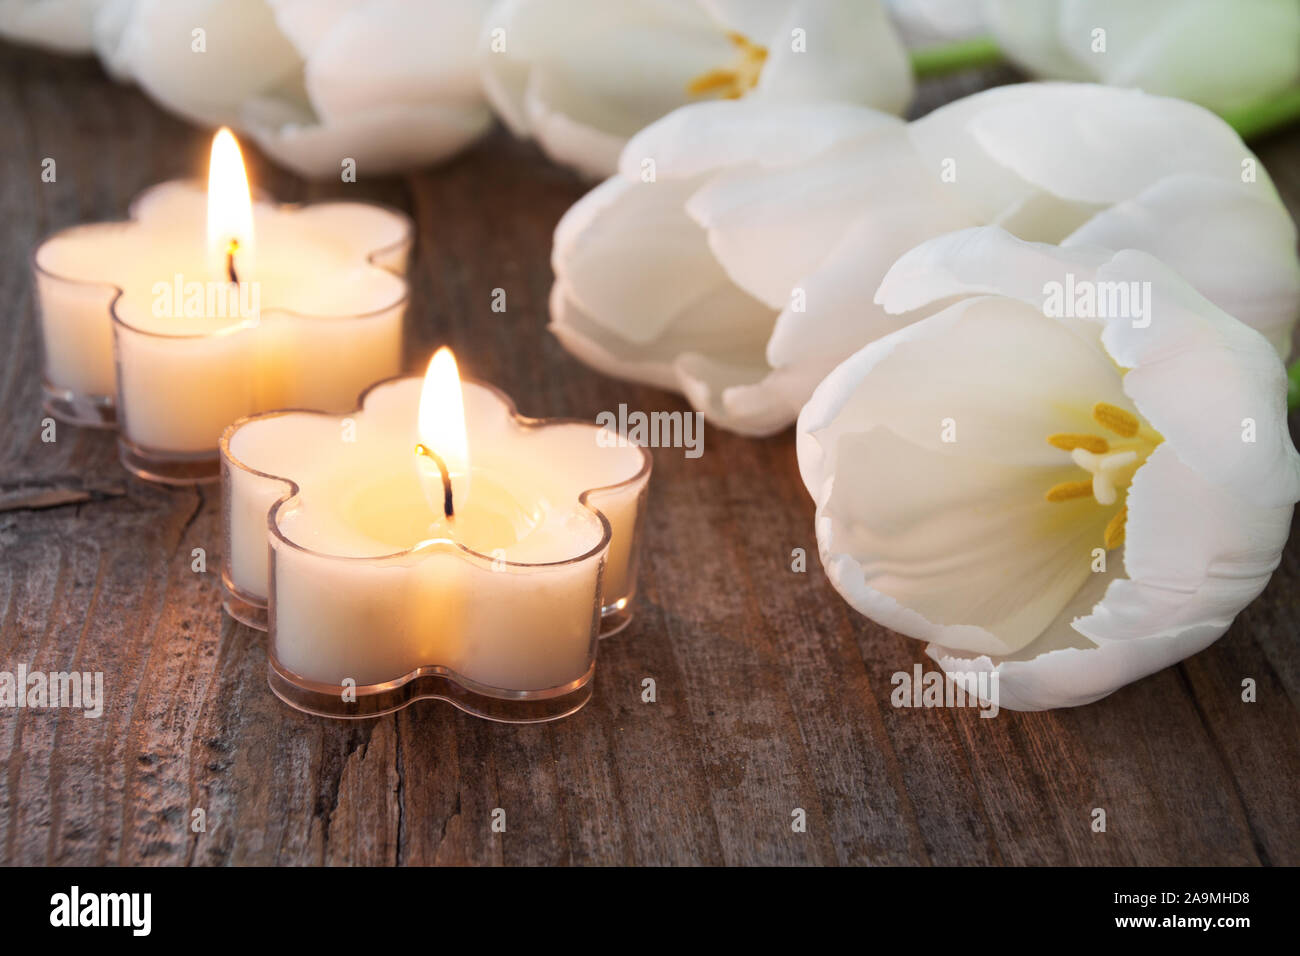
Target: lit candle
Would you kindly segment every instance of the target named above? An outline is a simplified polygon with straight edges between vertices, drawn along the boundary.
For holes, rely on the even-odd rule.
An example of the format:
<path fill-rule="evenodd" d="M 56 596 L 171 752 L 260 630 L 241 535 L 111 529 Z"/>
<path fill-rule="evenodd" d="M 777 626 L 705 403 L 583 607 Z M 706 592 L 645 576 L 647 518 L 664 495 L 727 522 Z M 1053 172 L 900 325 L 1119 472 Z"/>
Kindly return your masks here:
<path fill-rule="evenodd" d="M 117 425 L 123 463 L 140 476 L 179 484 L 216 478 L 218 467 L 217 442 L 224 428 L 237 418 L 273 407 L 350 408 L 362 388 L 399 371 L 407 287 L 403 277 L 413 231 L 407 216 L 363 202 L 322 202 L 299 207 L 252 201 L 238 145 L 226 129 L 213 142 L 208 188 L 180 180 L 155 186 L 133 201 L 130 222 L 78 226 L 54 235 L 36 250 L 34 266 L 44 338 L 46 408 L 73 424 Z"/>
<path fill-rule="evenodd" d="M 650 473 L 650 456 L 643 448 L 600 439 L 600 427 L 586 421 L 525 419 L 502 393 L 485 384 L 460 380 L 450 351 L 439 350 L 424 377 L 395 378 L 367 390 L 360 408 L 346 415 L 294 411 L 262 413 L 229 426 L 221 441 L 226 552 L 223 563 L 225 606 L 235 618 L 270 631 L 270 683 L 277 694 L 299 709 L 335 716 L 365 716 L 392 710 L 421 697 L 441 697 L 470 712 L 505 720 L 541 720 L 569 714 L 589 698 L 597 638 L 626 624 L 635 587 L 636 541 Z"/>

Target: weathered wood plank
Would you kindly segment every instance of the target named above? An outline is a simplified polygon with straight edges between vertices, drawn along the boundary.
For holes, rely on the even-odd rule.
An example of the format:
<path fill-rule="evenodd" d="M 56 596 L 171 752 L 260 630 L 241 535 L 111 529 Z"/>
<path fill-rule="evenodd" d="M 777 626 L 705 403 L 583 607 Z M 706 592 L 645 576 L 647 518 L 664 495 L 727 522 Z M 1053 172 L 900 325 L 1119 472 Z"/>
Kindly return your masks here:
<path fill-rule="evenodd" d="M 152 182 L 202 169 L 206 137 L 105 78 L 94 64 L 0 47 L 0 302 L 0 666 L 103 671 L 108 688 L 101 719 L 60 710 L 0 712 L 0 863 L 290 864 L 1091 863 L 1297 863 L 1300 814 L 1300 665 L 1296 653 L 1300 544 L 1293 543 L 1270 587 L 1213 649 L 1086 709 L 981 720 L 976 713 L 893 709 L 889 676 L 925 660 L 920 645 L 862 620 L 839 599 L 817 567 L 811 507 L 796 472 L 791 434 L 754 442 L 709 429 L 702 459 L 658 449 L 637 621 L 601 649 L 595 696 L 586 710 L 556 725 L 514 727 L 485 723 L 430 702 L 366 724 L 315 720 L 283 707 L 266 688 L 263 637 L 221 615 L 217 493 L 151 488 L 120 471 L 111 434 L 62 428 L 53 444 L 40 441 L 39 346 L 26 258 L 41 235 L 73 222 L 122 216 L 132 195 Z M 435 344 L 452 344 L 467 371 L 502 385 L 527 413 L 589 417 L 622 401 L 635 408 L 686 408 L 678 398 L 601 377 L 570 358 L 545 329 L 551 229 L 587 186 L 501 133 L 442 169 L 352 184 L 305 185 L 248 150 L 254 179 L 280 198 L 367 197 L 409 210 L 419 225 L 406 363 L 417 369 Z M 1300 211 L 1300 132 L 1267 141 L 1260 152 L 1295 213 Z M 1013 74 L 990 71 L 927 88 L 918 110 Z M 58 183 L 38 182 L 42 157 L 57 158 Z M 1258 703 L 1240 701 L 1242 678 L 1258 681 Z M 1092 808 L 1107 810 L 1108 833 L 1091 833 Z M 805 574 L 790 569 L 793 548 L 812 555 Z M 508 313 L 489 310 L 495 288 L 507 290 Z M 807 812 L 808 833 L 790 830 L 795 808 Z M 207 572 L 191 570 L 193 548 L 206 550 Z M 656 681 L 657 702 L 641 702 L 643 679 Z M 207 831 L 191 832 L 193 809 L 206 811 Z M 506 811 L 506 833 L 490 829 L 496 808 Z"/>

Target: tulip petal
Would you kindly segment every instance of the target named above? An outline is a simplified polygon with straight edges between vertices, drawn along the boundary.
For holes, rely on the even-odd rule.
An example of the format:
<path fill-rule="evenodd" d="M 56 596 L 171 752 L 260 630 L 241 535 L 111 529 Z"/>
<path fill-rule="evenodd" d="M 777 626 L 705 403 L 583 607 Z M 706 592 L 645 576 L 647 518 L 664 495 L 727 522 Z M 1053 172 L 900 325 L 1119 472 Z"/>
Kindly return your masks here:
<path fill-rule="evenodd" d="M 700 352 L 681 353 L 674 364 L 680 389 L 694 407 L 710 421 L 741 435 L 763 437 L 783 430 L 794 420 L 798 410 L 797 395 L 802 387 L 812 387 L 812 383 L 787 384 L 783 381 L 792 374 L 779 370 L 773 371 L 761 360 L 743 364 L 720 361 L 713 355 Z"/>
<path fill-rule="evenodd" d="M 342 17 L 365 5 L 366 0 L 265 0 L 272 10 L 277 24 L 282 32 L 293 44 L 303 58 L 307 59 L 330 35 L 336 22 Z"/>
<path fill-rule="evenodd" d="M 1251 154 L 1231 127 L 1206 109 L 1184 101 L 1127 90 L 1083 84 L 1035 84 L 1042 88 L 1032 97 L 1008 97 L 996 106 L 993 99 L 970 118 L 969 135 L 992 160 L 1032 185 L 1069 201 L 1089 203 L 1115 203 L 1132 197 L 1163 178 L 1176 175 L 1198 174 L 1240 182 L 1242 160 Z"/>
<path fill-rule="evenodd" d="M 788 0 L 698 0 L 699 6 L 704 10 L 723 28 L 741 33 L 756 42 L 765 43 L 782 28 L 792 3 Z"/>
<path fill-rule="evenodd" d="M 549 299 L 550 330 L 569 352 L 587 364 L 609 375 L 625 380 L 644 383 L 669 390 L 678 390 L 679 384 L 673 365 L 676 355 L 669 349 L 656 350 L 653 345 L 634 346 L 591 319 L 572 298 L 567 284 L 558 278 L 552 287 Z"/>
<path fill-rule="evenodd" d="M 1169 268 L 1144 252 L 1122 251 L 1097 271 L 1098 282 L 1149 282 L 1151 291 L 1149 326 L 1136 320 L 1116 319 L 1107 322 L 1101 339 L 1114 360 L 1127 369 L 1123 389 L 1143 416 L 1177 450 L 1178 457 L 1213 484 L 1230 493 L 1247 496 L 1266 507 L 1288 506 L 1300 497 L 1300 457 L 1291 443 L 1286 416 L 1286 371 L 1272 346 L 1257 332 L 1227 315 L 1199 294 Z"/>
<path fill-rule="evenodd" d="M 76 54 L 90 52 L 92 44 L 91 23 L 100 0 L 0 0 L 0 37 L 11 41 L 33 45 L 61 53 Z"/>
<path fill-rule="evenodd" d="M 523 109 L 525 127 L 551 159 L 570 167 L 589 179 L 597 179 L 611 174 L 617 167 L 619 155 L 636 120 L 629 121 L 618 105 L 601 98 L 596 88 L 576 81 L 564 72 L 537 66 L 529 72 L 524 92 Z"/>
<path fill-rule="evenodd" d="M 909 48 L 921 48 L 979 36 L 986 31 L 981 6 L 968 0 L 886 0 L 889 12 L 896 24 L 901 37 Z"/>
<path fill-rule="evenodd" d="M 710 421 L 742 434 L 767 435 L 786 427 L 794 417 L 797 399 L 811 383 L 782 389 L 779 373 L 773 373 L 762 359 L 765 326 L 752 315 L 753 300 L 728 283 L 687 308 L 657 341 L 634 346 L 590 318 L 572 298 L 564 280 L 557 280 L 550 295 L 551 329 L 567 350 L 584 362 L 610 375 L 684 393 Z"/>
<path fill-rule="evenodd" d="M 768 362 L 775 368 L 786 368 L 800 363 L 830 360 L 831 367 L 863 346 L 923 316 L 919 312 L 903 317 L 891 315 L 872 301 L 879 279 L 904 252 L 928 235 L 959 228 L 968 223 L 956 208 L 937 204 L 931 208 L 911 205 L 906 198 L 897 204 L 888 198 L 871 206 L 828 255 L 819 268 L 797 284 L 797 301 L 787 304 L 777 320 L 767 348 Z"/>
<path fill-rule="evenodd" d="M 1161 180 L 1134 197 L 1100 213 L 1061 243 L 1064 247 L 1087 244 L 1117 249 L 1139 249 L 1155 256 L 1190 281 L 1199 291 L 1226 312 L 1262 333 L 1284 358 L 1290 353 L 1293 319 L 1300 311 L 1300 261 L 1295 252 L 1296 227 L 1273 189 L 1266 184 L 1225 181 L 1199 175 L 1180 175 Z M 1214 242 L 1206 242 L 1204 223 L 1213 223 Z"/>
<path fill-rule="evenodd" d="M 613 4 L 597 0 L 503 0 L 485 16 L 480 46 L 484 88 L 492 104 L 517 134 L 535 134 L 548 153 L 595 176 L 612 174 L 618 153 L 628 136 L 691 99 L 687 88 L 694 77 L 728 63 L 734 52 L 723 30 L 697 5 L 634 0 Z M 599 155 L 591 154 L 592 145 L 603 147 Z M 505 49 L 494 48 L 494 33 Z"/>
<path fill-rule="evenodd" d="M 807 161 L 849 141 L 907 127 L 898 117 L 845 103 L 785 104 L 748 98 L 737 101 L 717 101 L 690 105 L 677 109 L 630 138 L 620 160 L 620 174 L 629 179 L 639 179 L 646 159 L 653 159 L 657 177 L 673 179 L 691 178 L 726 167 L 752 163 L 766 168 L 790 166 Z"/>
<path fill-rule="evenodd" d="M 983 22 L 996 39 L 999 47 L 1009 59 L 1035 74 L 1063 80 L 1086 81 L 1095 79 L 1095 73 L 1076 61 L 1061 41 L 1060 28 L 1063 7 L 1061 3 L 1041 0 L 982 0 Z"/>
<path fill-rule="evenodd" d="M 966 204 L 972 217 L 980 223 L 996 223 L 1007 213 L 1042 192 L 989 155 L 971 133 L 975 118 L 988 109 L 1029 102 L 1042 95 L 1048 84 L 1016 84 L 979 92 L 944 105 L 907 125 L 908 135 L 917 151 L 921 169 L 948 188 L 954 201 Z"/>
<path fill-rule="evenodd" d="M 108 74 L 118 82 L 132 82 L 131 50 L 122 43 L 138 0 L 103 0 L 93 18 L 91 31 L 94 50 Z"/>
<path fill-rule="evenodd" d="M 1062 624 L 1063 632 L 1055 628 L 1012 657 L 974 656 L 932 642 L 925 651 L 946 673 L 978 673 L 983 671 L 998 674 L 998 706 L 1017 711 L 1034 711 L 1086 705 L 1104 697 L 1123 686 L 1162 669 L 1205 649 L 1222 635 L 1227 626 L 1207 625 L 1188 629 L 1176 635 L 1133 641 L 1092 645 Z M 1086 588 L 1079 593 L 1084 602 L 1090 598 Z M 1071 646 L 1074 641 L 1081 641 L 1084 646 Z"/>
<path fill-rule="evenodd" d="M 1145 0 L 1138 5 L 1129 0 L 1089 0 L 1088 4 L 1068 3 L 1063 8 L 1059 35 L 1078 63 L 1091 65 L 1097 77 L 1110 85 L 1140 87 L 1148 93 L 1179 97 L 1221 112 L 1284 89 L 1300 77 L 1300 4 L 1285 0 Z M 1105 54 L 1093 52 L 1094 30 L 1105 29 Z"/>
<path fill-rule="evenodd" d="M 1099 544 L 1109 514 L 1088 499 L 1057 503 L 1045 501 L 1044 489 L 1073 473 L 1067 468 L 1017 468 L 975 457 L 942 454 L 905 441 L 883 426 L 840 439 L 836 474 L 818 514 L 818 539 L 832 584 L 858 610 L 902 634 L 980 653 L 1009 653 L 1033 641 L 1081 587 L 1090 574 L 1091 549 Z"/>
<path fill-rule="evenodd" d="M 607 181 L 575 204 L 557 225 L 552 260 L 556 274 L 565 278 L 571 298 L 592 321 L 604 325 L 632 345 L 644 345 L 661 338 L 667 328 L 696 303 L 731 288 L 735 298 L 749 301 L 748 317 L 758 317 L 764 335 L 770 330 L 773 314 L 735 289 L 708 249 L 705 233 L 685 214 L 683 204 L 691 184 L 633 182 L 615 177 Z"/>
<path fill-rule="evenodd" d="M 849 142 L 797 166 L 766 169 L 744 165 L 718 173 L 688 199 L 686 210 L 708 233 L 709 247 L 733 281 L 772 308 L 784 309 L 799 281 L 819 267 L 864 209 L 883 203 L 882 216 L 912 207 L 927 220 L 940 220 L 942 207 L 934 196 L 932 182 L 918 174 L 910 144 L 900 129 Z"/>
<path fill-rule="evenodd" d="M 1176 448 L 1168 442 L 1158 447 L 1135 476 L 1129 491 L 1124 562 L 1129 578 L 1112 581 L 1103 599 L 1090 614 L 1074 622 L 1074 628 L 1098 644 L 1139 641 L 1218 627 L 1221 634 L 1240 610 L 1261 592 L 1278 564 L 1290 527 L 1292 503 L 1274 507 L 1262 506 L 1252 499 L 1224 493 L 1179 459 Z"/>
<path fill-rule="evenodd" d="M 699 78 L 720 73 L 725 82 L 742 58 L 755 75 L 728 86 L 728 95 L 796 104 L 863 103 L 901 111 L 912 93 L 911 71 L 904 49 L 877 0 L 701 0 L 692 3 L 675 0 L 545 0 L 501 0 L 486 18 L 480 46 L 484 90 L 514 132 L 535 135 L 549 155 L 592 176 L 609 175 L 609 149 L 678 108 L 715 94 L 693 89 Z M 627 162 L 632 166 L 659 153 L 642 141 Z M 786 128 L 785 152 L 805 146 Z M 708 130 L 708 140 L 720 146 L 727 141 L 720 131 Z M 673 176 L 671 157 L 665 157 L 664 175 Z"/>
<path fill-rule="evenodd" d="M 1131 410 L 1116 369 L 1097 343 L 1066 322 L 1050 321 L 1029 308 L 999 299 L 968 299 L 868 345 L 834 370 L 819 387 L 800 414 L 798 456 L 804 482 L 816 500 L 822 483 L 837 468 L 836 447 L 841 435 L 882 425 L 931 450 L 974 455 L 1018 466 L 1049 466 L 1060 461 L 1060 451 L 1047 444 L 1046 436 L 1059 432 L 1086 432 L 1096 428 L 1089 411 L 1098 400 Z M 958 442 L 943 442 L 942 422 L 950 418 L 957 425 Z"/>
<path fill-rule="evenodd" d="M 264 151 L 280 163 L 309 179 L 338 178 L 344 158 L 355 159 L 358 170 L 365 174 L 383 174 L 435 162 L 452 155 L 478 138 L 489 128 L 493 118 L 485 106 L 463 107 L 428 104 L 377 107 L 322 124 L 290 101 L 263 97 L 246 101 L 240 115 L 241 124 Z"/>
<path fill-rule="evenodd" d="M 1093 280 L 1099 267 L 1110 260 L 1112 253 L 1078 243 L 1066 253 L 1056 246 L 1022 241 L 997 226 L 967 228 L 931 239 L 902 255 L 887 272 L 876 293 L 875 301 L 891 314 L 906 313 L 960 295 L 993 294 L 1015 299 L 1041 310 L 1045 302 L 1047 283 L 1060 282 L 1068 272 L 1080 280 Z"/>
<path fill-rule="evenodd" d="M 574 298 L 571 287 L 563 280 L 556 280 L 566 302 L 565 313 L 579 319 L 582 328 L 596 335 L 606 348 L 632 360 L 641 355 L 654 362 L 673 362 L 679 355 L 697 352 L 716 357 L 721 364 L 767 370 L 761 356 L 773 316 L 729 283 L 722 284 L 683 306 L 682 310 L 655 340 L 634 344 L 611 329 L 608 321 L 598 321 L 585 312 L 580 302 Z M 562 317 L 552 315 L 553 321 L 560 322 Z"/>
<path fill-rule="evenodd" d="M 1039 76 L 1076 80 L 1098 80 L 1110 85 L 1139 87 L 1152 94 L 1175 96 L 1222 112 L 1285 89 L 1300 77 L 1300 7 L 1291 0 L 1086 0 L 984 0 L 986 23 L 1009 58 Z"/>
<path fill-rule="evenodd" d="M 893 113 L 901 113 L 913 97 L 912 70 L 906 52 L 883 5 L 875 0 L 853 0 L 828 3 L 824 0 L 802 0 L 789 4 L 785 19 L 768 34 L 768 58 L 753 96 L 809 102 L 835 101 L 860 103 Z"/>
<path fill-rule="evenodd" d="M 1096 575 L 1044 634 L 1014 656 L 973 659 L 949 647 L 933 645 L 926 651 L 947 671 L 995 670 L 999 675 L 1000 705 L 1013 709 L 1034 710 L 1089 703 L 1131 682 L 1204 649 L 1226 631 L 1237 613 L 1263 590 L 1277 564 L 1290 527 L 1292 506 L 1262 507 L 1247 499 L 1223 494 L 1181 461 L 1168 441 L 1157 448 L 1136 475 L 1129 491 L 1124 567 L 1129 577 Z"/>
<path fill-rule="evenodd" d="M 947 672 L 993 671 L 999 674 L 999 704 L 1013 710 L 1037 710 L 1086 704 L 1204 649 L 1226 631 L 1237 613 L 1260 593 L 1277 565 L 1290 525 L 1292 507 L 1261 508 L 1246 500 L 1225 496 L 1181 462 L 1169 443 L 1159 446 L 1138 472 L 1130 490 L 1124 565 L 1128 579 L 1112 573 L 1094 576 L 1043 635 L 1013 656 L 972 658 L 951 648 L 932 644 L 926 651 Z"/>
<path fill-rule="evenodd" d="M 129 74 L 149 95 L 165 107 L 186 118 L 202 124 L 236 124 L 242 101 L 293 80 L 302 70 L 302 60 L 293 44 L 280 32 L 270 8 L 261 0 L 137 0 L 120 38 L 116 57 L 130 65 Z M 195 25 L 202 25 L 205 52 L 198 56 L 193 50 Z"/>
<path fill-rule="evenodd" d="M 304 81 L 315 111 L 326 123 L 375 109 L 408 106 L 479 107 L 481 91 L 474 49 L 485 5 L 469 0 L 426 0 L 413 4 L 403 0 L 371 0 L 340 15 L 316 44 L 306 62 Z"/>

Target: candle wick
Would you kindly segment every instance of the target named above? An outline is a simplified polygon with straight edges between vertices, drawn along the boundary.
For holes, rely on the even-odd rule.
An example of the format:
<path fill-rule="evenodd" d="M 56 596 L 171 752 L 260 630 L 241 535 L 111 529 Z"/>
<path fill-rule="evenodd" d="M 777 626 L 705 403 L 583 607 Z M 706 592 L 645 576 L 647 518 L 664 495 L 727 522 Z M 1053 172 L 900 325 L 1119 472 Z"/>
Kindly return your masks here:
<path fill-rule="evenodd" d="M 444 490 L 444 513 L 446 518 L 454 520 L 454 510 L 452 484 L 449 471 L 443 459 L 424 444 L 416 444 L 416 453 L 428 457 L 433 460 L 439 470 Z"/>
<path fill-rule="evenodd" d="M 229 277 L 229 281 L 237 284 L 239 281 L 235 266 L 234 257 L 239 248 L 239 244 L 238 240 L 232 238 L 228 246 L 226 260 L 227 272 Z"/>

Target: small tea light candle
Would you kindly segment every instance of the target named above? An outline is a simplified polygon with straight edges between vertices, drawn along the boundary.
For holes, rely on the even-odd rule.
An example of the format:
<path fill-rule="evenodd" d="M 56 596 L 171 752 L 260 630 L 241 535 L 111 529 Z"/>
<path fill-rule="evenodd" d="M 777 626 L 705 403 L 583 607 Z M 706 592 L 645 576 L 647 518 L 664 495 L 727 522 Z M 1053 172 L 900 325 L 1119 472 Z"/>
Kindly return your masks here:
<path fill-rule="evenodd" d="M 608 441 L 587 421 L 525 419 L 502 392 L 482 383 L 460 381 L 451 352 L 441 349 L 424 376 L 393 379 L 368 389 L 358 410 L 345 416 L 299 411 L 269 412 L 230 425 L 221 440 L 226 551 L 223 560 L 224 604 L 233 617 L 269 631 L 269 680 L 278 696 L 303 711 L 337 717 L 373 716 L 426 697 L 446 699 L 469 713 L 506 721 L 548 720 L 571 713 L 589 699 L 597 638 L 626 625 L 635 588 L 636 544 L 652 462 L 645 448 Z"/>
<path fill-rule="evenodd" d="M 299 207 L 252 201 L 238 145 L 227 129 L 214 137 L 207 190 L 182 180 L 154 186 L 132 202 L 130 222 L 83 225 L 55 234 L 37 249 L 33 262 L 45 350 L 45 405 L 50 414 L 76 424 L 119 427 L 122 463 L 139 476 L 172 484 L 211 480 L 219 474 L 217 443 L 225 427 L 240 417 L 271 408 L 306 407 L 332 411 L 348 410 L 363 387 L 399 372 L 407 288 L 404 275 L 413 232 L 410 220 L 400 213 L 363 202 L 320 202 Z"/>

